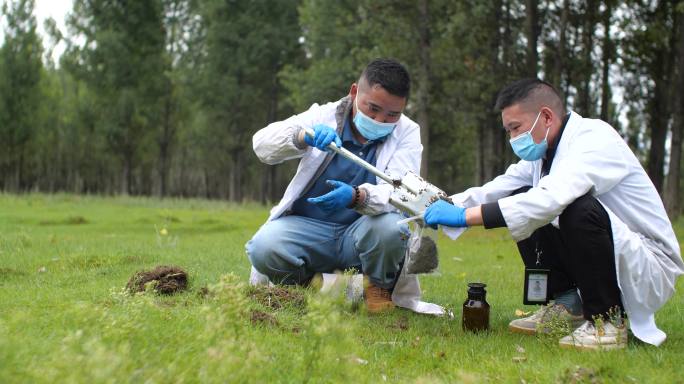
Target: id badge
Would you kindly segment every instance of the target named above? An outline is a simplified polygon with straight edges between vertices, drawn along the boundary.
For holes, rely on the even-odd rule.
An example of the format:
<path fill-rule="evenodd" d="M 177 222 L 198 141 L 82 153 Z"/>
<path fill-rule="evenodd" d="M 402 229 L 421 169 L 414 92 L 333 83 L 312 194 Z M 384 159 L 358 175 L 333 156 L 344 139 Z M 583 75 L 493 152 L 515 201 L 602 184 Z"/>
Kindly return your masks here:
<path fill-rule="evenodd" d="M 526 267 L 525 273 L 524 298 L 523 303 L 527 305 L 534 304 L 547 304 L 549 300 L 548 289 L 548 284 L 550 269 L 527 269 Z"/>

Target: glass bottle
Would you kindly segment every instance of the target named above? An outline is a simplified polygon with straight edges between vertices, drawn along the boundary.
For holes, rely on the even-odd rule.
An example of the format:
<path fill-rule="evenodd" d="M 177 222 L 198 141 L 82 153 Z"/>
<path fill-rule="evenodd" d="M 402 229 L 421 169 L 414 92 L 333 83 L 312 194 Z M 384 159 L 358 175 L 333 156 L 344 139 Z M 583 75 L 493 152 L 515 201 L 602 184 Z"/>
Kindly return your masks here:
<path fill-rule="evenodd" d="M 482 283 L 468 283 L 468 299 L 463 303 L 462 322 L 462 327 L 464 331 L 476 331 L 487 330 L 489 327 L 489 313 L 490 307 L 486 300 L 486 292 L 485 290 L 486 284 Z"/>

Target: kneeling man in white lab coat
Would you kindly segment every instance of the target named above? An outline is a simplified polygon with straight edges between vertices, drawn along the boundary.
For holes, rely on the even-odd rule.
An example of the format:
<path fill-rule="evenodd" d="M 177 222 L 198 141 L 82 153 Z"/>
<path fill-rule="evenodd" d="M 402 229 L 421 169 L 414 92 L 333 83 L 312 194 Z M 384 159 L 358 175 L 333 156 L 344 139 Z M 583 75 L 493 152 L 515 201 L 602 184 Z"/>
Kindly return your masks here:
<path fill-rule="evenodd" d="M 626 312 L 632 332 L 639 340 L 658 346 L 666 339 L 666 334 L 655 326 L 654 314 L 674 293 L 676 278 L 684 272 L 684 268 L 677 239 L 657 191 L 638 160 L 615 129 L 601 120 L 584 118 L 573 112 L 567 112 L 557 91 L 549 84 L 537 79 L 523 79 L 506 86 L 498 96 L 497 109 L 501 111 L 504 129 L 510 136 L 510 144 L 521 161 L 510 166 L 505 173 L 480 187 L 472 188 L 453 196 L 454 205 L 441 201 L 430 206 L 425 213 L 425 223 L 434 226 L 462 227 L 482 225 L 486 228 L 507 227 L 518 246 L 526 268 L 525 304 L 552 302 L 529 317 L 512 321 L 509 326 L 511 331 L 531 334 L 550 330 L 552 319 L 564 319 L 575 327 L 574 332 L 560 340 L 560 346 L 583 349 L 610 349 L 626 347 L 628 335 L 621 319 Z"/>

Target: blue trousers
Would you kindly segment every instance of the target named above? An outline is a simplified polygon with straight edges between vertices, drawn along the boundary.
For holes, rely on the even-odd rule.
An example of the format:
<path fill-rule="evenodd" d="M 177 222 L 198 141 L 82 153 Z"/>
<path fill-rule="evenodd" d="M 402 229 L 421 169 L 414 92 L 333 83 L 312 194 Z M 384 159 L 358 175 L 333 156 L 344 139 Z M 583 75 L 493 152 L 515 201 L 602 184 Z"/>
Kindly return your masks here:
<path fill-rule="evenodd" d="M 396 222 L 404 217 L 397 213 L 387 213 L 375 216 L 362 216 L 351 224 L 345 225 L 327 222 L 300 216 L 285 216 L 265 223 L 246 245 L 246 251 L 251 262 L 257 271 L 267 276 L 275 284 L 307 284 L 315 273 L 330 273 L 338 270 L 342 271 L 352 268 L 362 271 L 374 285 L 387 289 L 392 289 L 404 258 L 409 231 L 407 225 L 398 226 Z"/>

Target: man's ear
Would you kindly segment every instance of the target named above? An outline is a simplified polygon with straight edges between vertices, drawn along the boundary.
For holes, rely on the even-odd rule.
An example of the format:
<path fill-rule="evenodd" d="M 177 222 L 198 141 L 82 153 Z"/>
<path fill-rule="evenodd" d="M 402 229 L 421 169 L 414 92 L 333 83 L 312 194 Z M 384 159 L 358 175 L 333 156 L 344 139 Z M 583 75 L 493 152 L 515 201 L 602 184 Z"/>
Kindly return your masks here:
<path fill-rule="evenodd" d="M 357 95 L 358 91 L 358 87 L 357 83 L 353 83 L 350 88 L 349 94 L 354 100 Z"/>
<path fill-rule="evenodd" d="M 545 106 L 541 108 L 541 115 L 542 113 L 541 119 L 545 126 L 547 126 L 551 124 L 555 116 L 555 114 L 551 108 Z"/>

